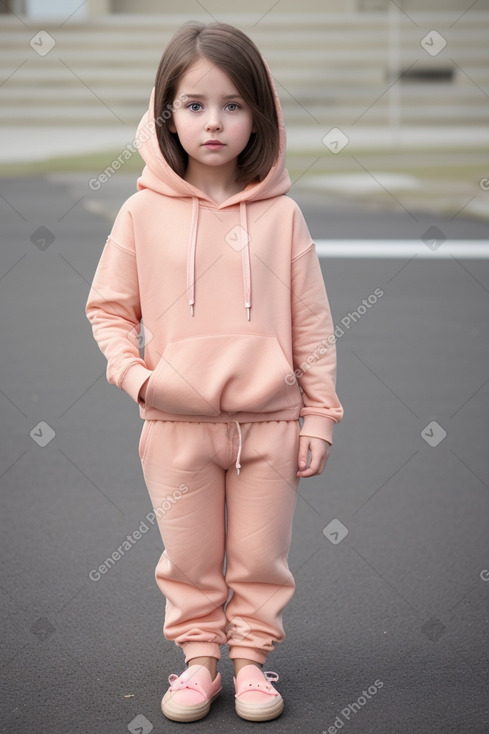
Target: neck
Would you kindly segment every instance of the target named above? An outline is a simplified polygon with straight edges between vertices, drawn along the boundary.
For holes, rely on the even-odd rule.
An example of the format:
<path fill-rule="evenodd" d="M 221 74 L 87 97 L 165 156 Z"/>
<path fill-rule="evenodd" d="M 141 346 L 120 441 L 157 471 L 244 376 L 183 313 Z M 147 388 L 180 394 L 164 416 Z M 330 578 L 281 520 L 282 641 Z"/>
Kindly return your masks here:
<path fill-rule="evenodd" d="M 184 176 L 185 180 L 203 192 L 219 204 L 227 199 L 243 190 L 246 184 L 236 181 L 238 171 L 235 162 L 232 162 L 228 165 L 216 167 L 207 166 L 203 166 L 189 158 L 187 169 Z"/>

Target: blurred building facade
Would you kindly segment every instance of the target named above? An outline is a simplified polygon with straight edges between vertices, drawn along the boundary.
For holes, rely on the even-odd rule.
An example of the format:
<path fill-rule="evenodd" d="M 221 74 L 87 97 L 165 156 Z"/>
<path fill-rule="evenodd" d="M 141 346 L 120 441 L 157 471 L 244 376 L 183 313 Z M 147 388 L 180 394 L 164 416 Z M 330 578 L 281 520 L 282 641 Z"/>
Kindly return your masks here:
<path fill-rule="evenodd" d="M 372 129 L 393 131 L 408 128 L 454 129 L 489 128 L 489 0 L 429 0 L 429 8 L 424 0 L 312 0 L 268 2 L 247 0 L 246 5 L 228 0 L 181 0 L 177 3 L 148 0 L 90 0 L 80 5 L 79 0 L 11 0 L 0 4 L 0 99 L 0 123 L 13 126 L 22 125 L 127 125 L 129 130 L 136 125 L 147 103 L 161 53 L 176 28 L 187 19 L 210 21 L 213 16 L 237 25 L 255 41 L 270 64 L 282 103 L 287 127 L 301 130 L 301 138 L 337 127 L 344 130 Z"/>
<path fill-rule="evenodd" d="M 192 0 L 181 0 L 177 3 L 165 2 L 158 0 L 88 0 L 76 11 L 80 18 L 111 13 L 154 14 L 192 14 L 206 7 L 211 14 L 243 13 L 243 4 L 234 0 L 209 0 L 201 5 Z M 387 12 L 392 0 L 315 0 L 281 0 L 277 5 L 276 12 L 285 13 L 336 13 Z M 23 15 L 40 17 L 41 15 L 66 14 L 69 3 L 64 0 L 7 0 L 0 5 L 0 13 L 12 12 Z M 395 5 L 405 12 L 422 11 L 426 12 L 447 11 L 457 11 L 461 13 L 469 9 L 472 3 L 461 0 L 416 0 L 397 0 Z M 275 8 L 272 2 L 269 9 L 261 0 L 246 0 L 246 13 L 265 13 Z M 489 0 L 477 0 L 477 10 L 489 10 Z"/>

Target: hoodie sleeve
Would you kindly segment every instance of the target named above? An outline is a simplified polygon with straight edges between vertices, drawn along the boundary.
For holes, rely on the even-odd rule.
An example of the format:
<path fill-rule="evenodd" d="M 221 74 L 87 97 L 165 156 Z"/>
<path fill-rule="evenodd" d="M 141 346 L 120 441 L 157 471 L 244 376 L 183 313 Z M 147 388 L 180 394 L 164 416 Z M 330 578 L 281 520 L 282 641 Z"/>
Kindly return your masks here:
<path fill-rule="evenodd" d="M 292 344 L 295 375 L 302 390 L 303 406 L 300 413 L 304 420 L 300 435 L 322 438 L 332 444 L 333 425 L 340 422 L 343 416 L 343 408 L 336 393 L 336 349 L 334 329 L 329 303 L 316 250 L 301 212 L 297 209 L 294 221 L 294 254 L 292 264 L 291 295 L 292 317 Z"/>
<path fill-rule="evenodd" d="M 137 402 L 140 389 L 151 373 L 140 356 L 138 338 L 141 328 L 141 310 L 132 218 L 126 202 L 118 214 L 101 256 L 94 277 L 86 306 L 86 315 L 92 326 L 94 337 L 107 360 L 107 381 L 124 390 Z"/>

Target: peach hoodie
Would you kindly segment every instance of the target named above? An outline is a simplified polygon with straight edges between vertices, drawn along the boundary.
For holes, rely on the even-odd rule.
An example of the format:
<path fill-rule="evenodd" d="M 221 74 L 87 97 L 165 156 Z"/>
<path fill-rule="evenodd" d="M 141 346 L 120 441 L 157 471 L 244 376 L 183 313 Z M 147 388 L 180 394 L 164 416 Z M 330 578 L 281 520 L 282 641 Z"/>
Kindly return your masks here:
<path fill-rule="evenodd" d="M 136 144 L 146 165 L 137 183 L 138 191 L 121 206 L 98 264 L 85 310 L 97 342 L 108 361 L 107 378 L 139 403 L 141 418 L 177 421 L 239 422 L 304 419 L 300 434 L 332 441 L 333 425 L 341 420 L 344 412 L 335 391 L 336 353 L 330 309 L 315 248 L 298 204 L 285 195 L 291 184 L 285 165 L 285 134 L 280 104 L 274 87 L 280 130 L 280 150 L 276 163 L 265 178 L 219 204 L 177 175 L 161 155 L 155 132 L 153 88 L 149 108 L 138 126 Z M 149 377 L 145 403 L 139 399 L 140 388 Z"/>

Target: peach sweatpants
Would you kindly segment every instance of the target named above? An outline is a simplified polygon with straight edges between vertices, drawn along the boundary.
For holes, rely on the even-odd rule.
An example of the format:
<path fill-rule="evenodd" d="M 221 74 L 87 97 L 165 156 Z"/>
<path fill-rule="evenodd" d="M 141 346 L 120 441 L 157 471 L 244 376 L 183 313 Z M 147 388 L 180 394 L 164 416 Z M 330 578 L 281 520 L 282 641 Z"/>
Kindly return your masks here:
<path fill-rule="evenodd" d="M 156 420 L 144 422 L 139 447 L 144 476 L 162 536 L 164 551 L 156 567 L 156 582 L 166 598 L 164 636 L 183 649 L 186 662 L 196 656 L 220 657 L 220 645 L 228 644 L 230 658 L 244 658 L 264 663 L 275 642 L 281 642 L 285 636 L 282 621 L 282 612 L 294 593 L 295 584 L 287 562 L 299 480 L 296 476 L 300 426 L 298 420 L 245 423 L 174 422 Z M 238 452 L 241 466 L 239 476 L 236 467 Z"/>

